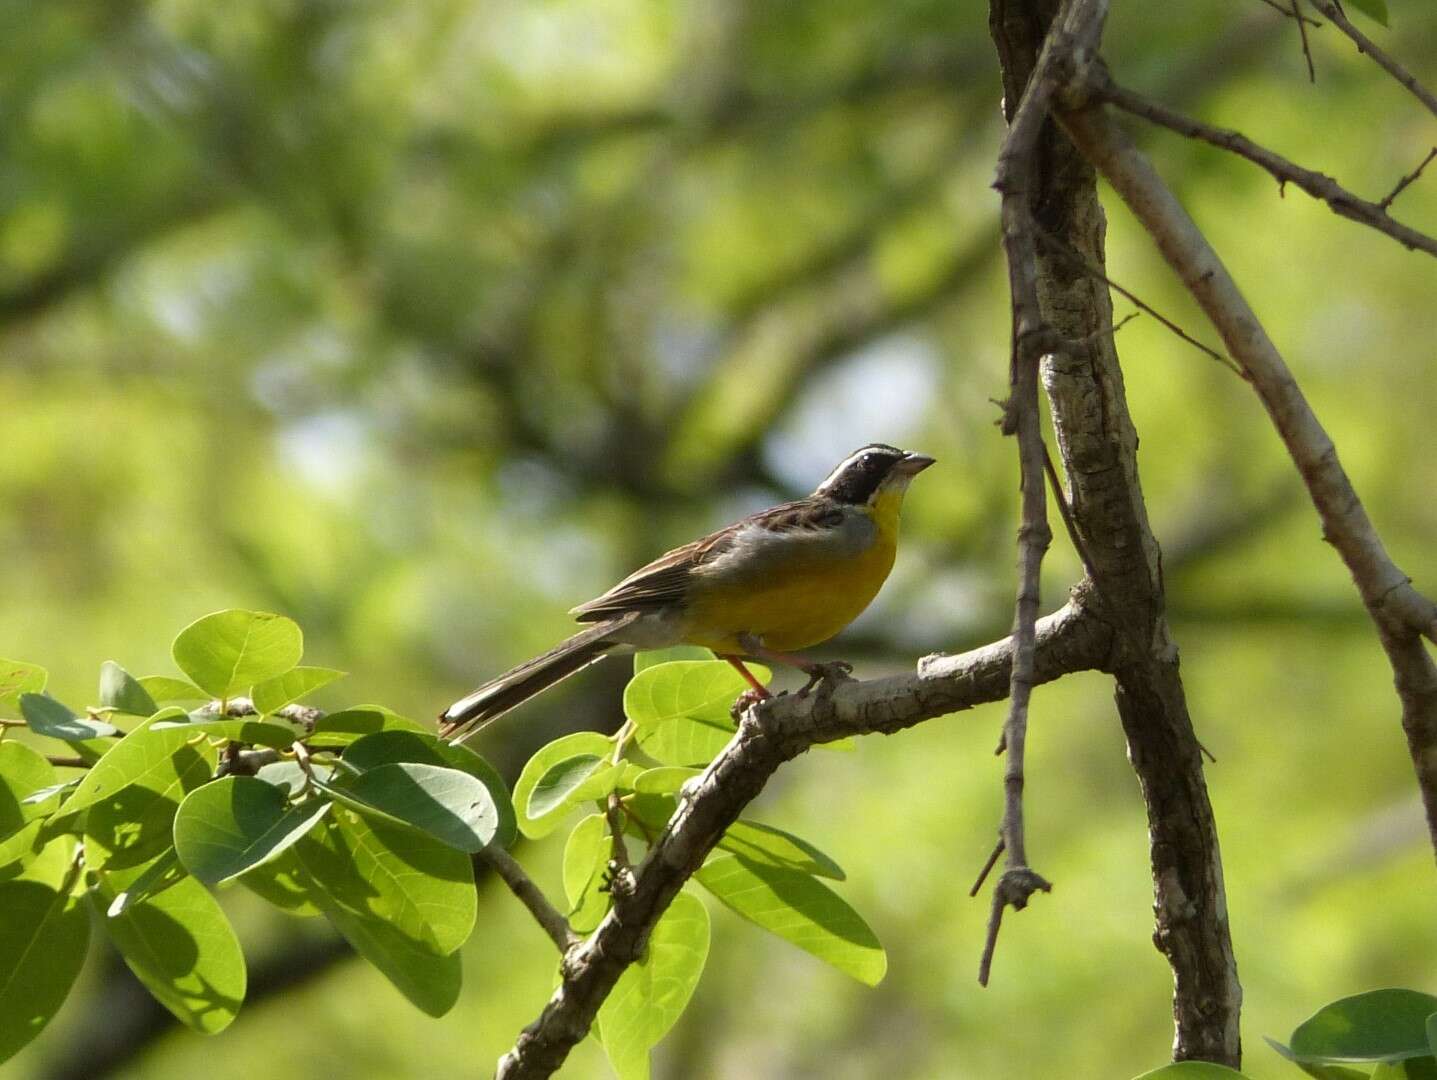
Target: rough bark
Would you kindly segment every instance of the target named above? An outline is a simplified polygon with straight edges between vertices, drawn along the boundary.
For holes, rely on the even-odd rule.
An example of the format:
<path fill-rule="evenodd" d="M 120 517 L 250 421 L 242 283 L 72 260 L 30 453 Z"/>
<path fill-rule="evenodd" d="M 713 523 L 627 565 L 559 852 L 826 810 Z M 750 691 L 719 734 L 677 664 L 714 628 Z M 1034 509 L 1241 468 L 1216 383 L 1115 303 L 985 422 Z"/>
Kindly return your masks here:
<path fill-rule="evenodd" d="M 1137 466 L 1137 438 L 1126 404 L 1122 375 L 1111 334 L 1112 309 L 1107 287 L 1043 244 L 1038 251 L 1038 283 L 1045 322 L 1067 340 L 1063 349 L 1046 357 L 1043 375 L 1078 531 L 1083 539 L 1097 591 L 1096 614 L 1113 622 L 1123 646 L 1114 669 L 1117 705 L 1147 809 L 1156 919 L 1155 941 L 1174 973 L 1175 1056 L 1239 1065 L 1241 992 L 1230 937 L 1217 832 L 1179 670 L 1178 652 L 1166 622 L 1160 549 L 1147 520 Z M 1105 219 L 1097 197 L 1094 171 L 1051 121 L 1040 138 L 1040 186 L 1031 203 L 1037 229 L 1103 267 Z M 1002 65 L 1004 97 L 1010 116 L 1036 66 L 1039 49 L 1059 10 L 1055 0 L 994 0 L 989 21 Z"/>

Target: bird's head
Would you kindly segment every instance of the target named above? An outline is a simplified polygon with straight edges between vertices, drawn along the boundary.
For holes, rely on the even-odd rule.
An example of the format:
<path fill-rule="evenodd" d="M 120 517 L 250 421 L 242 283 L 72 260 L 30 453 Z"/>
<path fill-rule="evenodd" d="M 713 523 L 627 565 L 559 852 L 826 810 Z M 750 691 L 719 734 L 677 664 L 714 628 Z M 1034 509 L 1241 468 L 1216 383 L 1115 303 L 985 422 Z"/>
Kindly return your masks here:
<path fill-rule="evenodd" d="M 880 500 L 893 503 L 895 509 L 912 478 L 935 462 L 931 457 L 884 444 L 874 443 L 855 450 L 833 469 L 814 493 L 841 503 L 876 506 Z"/>

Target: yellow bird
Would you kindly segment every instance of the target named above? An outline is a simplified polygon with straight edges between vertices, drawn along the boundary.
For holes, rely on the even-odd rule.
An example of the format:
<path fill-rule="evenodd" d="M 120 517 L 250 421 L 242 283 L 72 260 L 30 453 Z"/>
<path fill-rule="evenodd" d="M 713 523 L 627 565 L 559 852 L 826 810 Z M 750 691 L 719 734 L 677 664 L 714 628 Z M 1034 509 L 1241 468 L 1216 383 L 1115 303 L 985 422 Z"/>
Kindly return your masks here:
<path fill-rule="evenodd" d="M 901 505 L 910 481 L 935 459 L 882 444 L 869 444 L 846 457 L 808 497 L 763 510 L 652 561 L 597 598 L 571 610 L 578 621 L 596 624 L 479 687 L 441 714 L 441 734 L 451 737 L 468 734 L 606 655 L 690 644 L 708 648 L 733 665 L 761 698 L 769 695 L 742 663 L 745 657 L 794 665 L 811 677 L 805 691 L 826 674 L 825 666 L 792 654 L 835 636 L 867 607 L 886 579 L 894 562 Z"/>

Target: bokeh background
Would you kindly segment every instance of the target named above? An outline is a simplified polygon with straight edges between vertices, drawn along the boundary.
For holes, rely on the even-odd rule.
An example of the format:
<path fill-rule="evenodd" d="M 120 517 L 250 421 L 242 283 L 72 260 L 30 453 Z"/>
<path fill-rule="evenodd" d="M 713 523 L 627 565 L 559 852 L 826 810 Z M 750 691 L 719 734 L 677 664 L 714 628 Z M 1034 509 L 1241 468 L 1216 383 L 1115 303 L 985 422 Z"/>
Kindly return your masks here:
<path fill-rule="evenodd" d="M 170 673 L 169 639 L 195 616 L 229 605 L 283 611 L 305 626 L 309 661 L 352 672 L 316 703 L 379 701 L 419 718 L 567 632 L 565 610 L 664 548 L 812 485 L 845 451 L 872 439 L 916 447 L 940 459 L 910 494 L 898 567 L 875 607 L 828 649 L 870 676 L 1002 635 L 1010 618 L 1016 479 L 1014 448 L 992 426 L 1006 382 L 1008 311 L 990 179 L 1002 126 L 984 5 L 968 0 L 686 3 L 679 0 L 263 0 L 47 0 L 0 7 L 0 654 L 45 664 L 60 698 L 90 700 L 99 661 L 113 657 L 138 674 Z M 1092 674 L 1038 691 L 1029 743 L 1029 852 L 1056 889 L 1006 924 L 991 988 L 974 981 L 988 900 L 966 897 L 1000 816 L 999 705 L 793 763 L 754 813 L 814 840 L 849 869 L 843 892 L 869 919 L 890 953 L 889 978 L 872 992 L 716 908 L 714 948 L 692 1009 L 655 1055 L 659 1078 L 1126 1077 L 1164 1061 L 1170 1041 L 1170 972 L 1152 945 L 1144 814 L 1105 679 Z M 1297 1075 L 1264 1046 L 1331 998 L 1387 984 L 1437 991 L 1437 896 L 1386 663 L 1255 398 L 1240 380 L 1144 316 L 1119 334 L 1151 516 L 1164 547 L 1170 609 L 1220 825 L 1251 1076 Z M 1138 132 L 1235 271 L 1308 391 L 1399 563 L 1429 590 L 1437 586 L 1437 267 L 1217 152 Z M 553 949 L 508 895 L 486 886 L 460 1005 L 442 1021 L 425 1019 L 362 963 L 330 955 L 323 925 L 287 919 L 237 891 L 227 897 L 252 965 L 294 985 L 256 999 L 214 1040 L 172 1031 L 113 1072 L 105 1053 L 142 1001 L 103 945 L 63 1013 L 5 1077 L 171 1077 L 483 1075 L 550 991 Z M 1295 25 L 1256 0 L 1197 0 L 1183 5 L 1114 4 L 1106 52 L 1120 80 L 1253 136 L 1377 199 L 1437 141 L 1433 120 L 1331 28 L 1311 32 L 1318 82 L 1309 84 Z M 626 663 L 614 660 L 494 727 L 478 747 L 507 770 L 561 730 L 614 724 Z M 1120 206 L 1110 224 L 1110 273 L 1202 338 L 1214 339 Z M 1391 30 L 1364 24 L 1430 83 L 1437 79 L 1437 8 L 1393 0 Z M 1395 212 L 1430 232 L 1437 223 L 1437 175 L 1403 193 Z M 1045 606 L 1059 605 L 1079 566 L 1060 540 L 1045 567 Z M 541 882 L 557 890 L 558 838 L 521 852 Z M 608 1075 L 592 1041 L 575 1052 L 565 1076 Z"/>

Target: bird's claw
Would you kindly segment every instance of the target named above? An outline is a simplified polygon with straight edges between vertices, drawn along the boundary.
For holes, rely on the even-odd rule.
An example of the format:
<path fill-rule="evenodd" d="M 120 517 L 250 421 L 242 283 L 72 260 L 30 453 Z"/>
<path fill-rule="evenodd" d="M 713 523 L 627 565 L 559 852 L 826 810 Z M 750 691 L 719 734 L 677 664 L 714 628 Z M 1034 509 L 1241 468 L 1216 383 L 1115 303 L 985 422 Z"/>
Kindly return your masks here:
<path fill-rule="evenodd" d="M 770 699 L 773 695 L 765 691 L 760 693 L 757 689 L 750 688 L 741 693 L 735 700 L 730 709 L 730 716 L 735 722 L 739 721 L 744 713 L 752 706 L 762 701 Z"/>
<path fill-rule="evenodd" d="M 845 661 L 838 660 L 821 663 L 816 663 L 805 669 L 809 677 L 808 682 L 797 691 L 797 698 L 805 698 L 817 686 L 823 682 L 838 682 L 851 679 L 852 665 Z"/>

